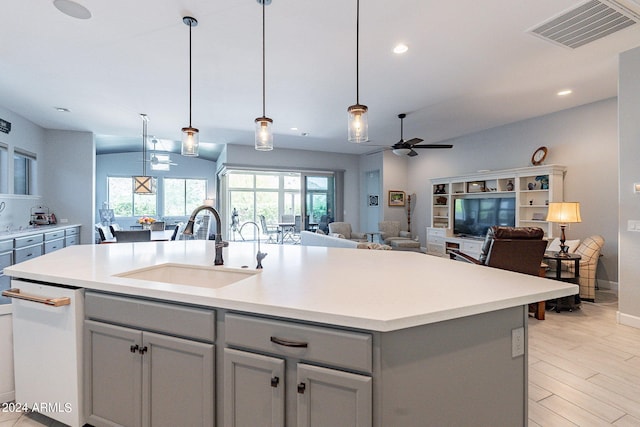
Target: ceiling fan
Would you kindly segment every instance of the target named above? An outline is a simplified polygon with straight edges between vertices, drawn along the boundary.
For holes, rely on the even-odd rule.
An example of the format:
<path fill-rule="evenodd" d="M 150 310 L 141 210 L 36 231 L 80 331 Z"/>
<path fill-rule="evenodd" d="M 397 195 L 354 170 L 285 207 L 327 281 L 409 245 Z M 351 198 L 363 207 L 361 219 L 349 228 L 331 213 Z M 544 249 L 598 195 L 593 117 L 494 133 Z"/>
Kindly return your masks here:
<path fill-rule="evenodd" d="M 424 140 L 416 137 L 406 141 L 403 138 L 403 120 L 406 116 L 405 112 L 398 115 L 401 121 L 401 136 L 399 141 L 391 146 L 390 148 L 395 155 L 401 156 L 405 155 L 411 157 L 417 156 L 418 154 L 414 149 L 418 148 L 421 149 L 448 149 L 453 147 L 453 145 L 447 144 L 426 144 L 418 145 Z"/>
<path fill-rule="evenodd" d="M 177 165 L 177 163 L 172 162 L 170 158 L 169 154 L 160 154 L 156 153 L 156 144 L 158 141 L 155 137 L 151 141 L 153 144 L 153 149 L 149 160 L 144 160 L 149 162 L 152 170 L 166 171 L 170 170 L 170 165 Z"/>

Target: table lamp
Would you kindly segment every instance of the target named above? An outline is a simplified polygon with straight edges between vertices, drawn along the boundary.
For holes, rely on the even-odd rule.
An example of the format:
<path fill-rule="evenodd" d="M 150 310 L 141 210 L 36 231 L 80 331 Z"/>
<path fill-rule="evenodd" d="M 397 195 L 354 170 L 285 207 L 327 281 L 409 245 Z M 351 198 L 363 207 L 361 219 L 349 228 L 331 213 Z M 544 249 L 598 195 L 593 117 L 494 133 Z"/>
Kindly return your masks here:
<path fill-rule="evenodd" d="M 580 209 L 580 202 L 550 202 L 548 209 L 548 213 L 546 221 L 560 224 L 561 229 L 560 246 L 560 251 L 556 256 L 568 256 L 568 248 L 565 244 L 566 239 L 565 234 L 565 228 L 568 223 L 577 223 L 581 222 Z"/>

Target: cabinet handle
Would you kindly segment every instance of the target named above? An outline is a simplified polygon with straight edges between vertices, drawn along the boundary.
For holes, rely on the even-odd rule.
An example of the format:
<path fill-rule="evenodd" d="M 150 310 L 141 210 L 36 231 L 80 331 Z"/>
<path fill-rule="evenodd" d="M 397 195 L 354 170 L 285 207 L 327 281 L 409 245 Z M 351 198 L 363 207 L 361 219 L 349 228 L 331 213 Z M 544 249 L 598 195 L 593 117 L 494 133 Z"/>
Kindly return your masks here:
<path fill-rule="evenodd" d="M 305 392 L 306 387 L 305 383 L 299 383 L 297 387 L 297 392 L 300 394 L 304 394 Z"/>
<path fill-rule="evenodd" d="M 56 307 L 70 305 L 71 301 L 69 297 L 50 298 L 27 294 L 21 293 L 20 289 L 12 288 L 2 292 L 2 296 L 11 298 L 20 299 L 43 304 Z"/>
<path fill-rule="evenodd" d="M 141 354 L 143 354 L 147 352 L 148 350 L 147 346 L 143 346 L 145 347 L 142 347 L 137 351 Z"/>
<path fill-rule="evenodd" d="M 271 338 L 270 336 L 270 341 L 276 344 L 288 347 L 308 348 L 308 343 L 306 342 L 289 340 L 272 336 Z"/>
<path fill-rule="evenodd" d="M 136 353 L 138 350 L 139 346 L 137 344 L 135 345 L 131 345 L 130 348 L 131 353 Z"/>
<path fill-rule="evenodd" d="M 271 387 L 277 388 L 279 384 L 279 377 L 276 376 L 271 378 Z"/>

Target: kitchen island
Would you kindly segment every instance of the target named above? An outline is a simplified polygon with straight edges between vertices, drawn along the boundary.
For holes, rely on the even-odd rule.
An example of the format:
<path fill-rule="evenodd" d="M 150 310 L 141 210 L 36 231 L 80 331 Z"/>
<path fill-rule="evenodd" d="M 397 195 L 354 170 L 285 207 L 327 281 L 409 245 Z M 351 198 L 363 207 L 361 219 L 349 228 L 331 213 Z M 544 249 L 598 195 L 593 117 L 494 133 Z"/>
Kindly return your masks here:
<path fill-rule="evenodd" d="M 129 326 L 127 308 L 130 300 L 156 309 L 191 308 L 212 312 L 215 324 L 209 337 L 194 337 L 192 341 L 209 343 L 214 357 L 202 361 L 215 360 L 211 388 L 204 404 L 196 403 L 195 417 L 210 417 L 215 425 L 245 425 L 252 419 L 271 419 L 270 425 L 330 425 L 350 420 L 346 425 L 389 426 L 460 425 L 526 425 L 527 367 L 526 338 L 528 304 L 578 293 L 575 285 L 423 255 L 418 253 L 277 245 L 262 245 L 267 254 L 262 271 L 255 271 L 255 243 L 233 243 L 224 250 L 225 266 L 212 268 L 214 253 L 213 241 L 174 241 L 75 246 L 8 268 L 5 273 L 19 279 L 85 289 L 87 299 L 84 348 L 85 401 L 97 386 L 89 381 L 96 359 L 85 356 L 95 350 L 87 330 L 99 330 L 104 324 L 116 327 Z M 189 279 L 189 269 L 177 276 L 146 274 L 147 269 L 162 265 L 161 272 L 189 264 L 195 276 L 210 268 L 240 275 L 222 287 L 212 281 Z M 264 405 L 256 405 L 256 389 L 248 389 L 250 363 L 268 370 Z M 143 422 L 153 418 L 153 403 L 141 409 Z M 136 324 L 137 329 L 156 331 L 164 328 Z M 109 315 L 109 303 L 126 313 Z M 85 415 L 90 423 L 92 405 L 85 402 Z M 184 337 L 192 332 L 167 332 L 167 335 Z M 251 394 L 251 405 L 241 396 Z M 269 409 L 270 415 L 254 412 Z"/>

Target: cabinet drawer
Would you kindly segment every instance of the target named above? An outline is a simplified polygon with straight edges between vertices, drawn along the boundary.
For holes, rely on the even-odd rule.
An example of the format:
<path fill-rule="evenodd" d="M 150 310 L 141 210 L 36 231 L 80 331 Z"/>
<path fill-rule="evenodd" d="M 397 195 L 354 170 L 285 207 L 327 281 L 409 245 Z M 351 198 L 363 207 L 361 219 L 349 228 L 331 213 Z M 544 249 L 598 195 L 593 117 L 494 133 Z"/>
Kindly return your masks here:
<path fill-rule="evenodd" d="M 13 250 L 14 246 L 14 242 L 13 239 L 9 239 L 9 240 L 0 241 L 0 252 L 5 252 Z"/>
<path fill-rule="evenodd" d="M 65 239 L 61 238 L 60 238 L 56 240 L 46 241 L 46 237 L 45 239 L 44 248 L 44 253 L 46 254 L 61 249 L 65 247 Z"/>
<path fill-rule="evenodd" d="M 443 239 L 446 237 L 446 230 L 445 228 L 433 227 L 428 227 L 427 230 L 427 235 L 429 239 L 439 237 Z"/>
<path fill-rule="evenodd" d="M 79 240 L 79 236 L 76 235 L 74 236 L 67 237 L 64 239 L 65 243 L 65 247 L 75 245 L 77 245 Z"/>
<path fill-rule="evenodd" d="M 35 235 L 31 235 L 14 239 L 14 247 L 17 248 L 21 248 L 37 244 L 43 242 L 43 234 L 33 234 Z"/>
<path fill-rule="evenodd" d="M 482 246 L 483 242 L 481 241 L 476 241 L 472 242 L 464 241 L 461 246 L 461 250 L 466 253 L 480 253 Z"/>
<path fill-rule="evenodd" d="M 44 236 L 44 241 L 56 240 L 57 239 L 63 238 L 65 234 L 63 230 L 57 230 L 59 231 L 54 231 L 45 233 Z"/>
<path fill-rule="evenodd" d="M 215 312 L 211 310 L 168 303 L 131 298 L 92 292 L 88 291 L 85 296 L 85 315 L 89 319 L 138 328 L 143 330 L 152 331 L 209 342 L 213 342 L 215 338 Z"/>
<path fill-rule="evenodd" d="M 79 234 L 79 230 L 78 227 L 71 227 L 73 228 L 68 228 L 64 230 L 66 236 L 71 236 Z"/>
<path fill-rule="evenodd" d="M 42 255 L 42 244 L 38 244 L 36 245 L 22 248 L 14 250 L 14 258 L 16 264 Z"/>
<path fill-rule="evenodd" d="M 329 328 L 305 325 L 288 322 L 272 320 L 237 314 L 226 314 L 225 319 L 225 341 L 227 345 L 245 348 L 287 357 L 293 357 L 308 361 L 370 373 L 372 369 L 372 338 L 371 334 L 345 331 Z M 305 346 L 293 346 L 294 343 Z"/>
<path fill-rule="evenodd" d="M 9 266 L 12 265 L 13 257 L 13 251 L 8 251 L 10 252 L 6 252 L 0 253 L 0 271 Z"/>

